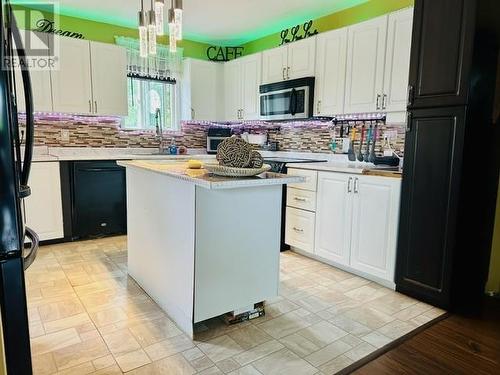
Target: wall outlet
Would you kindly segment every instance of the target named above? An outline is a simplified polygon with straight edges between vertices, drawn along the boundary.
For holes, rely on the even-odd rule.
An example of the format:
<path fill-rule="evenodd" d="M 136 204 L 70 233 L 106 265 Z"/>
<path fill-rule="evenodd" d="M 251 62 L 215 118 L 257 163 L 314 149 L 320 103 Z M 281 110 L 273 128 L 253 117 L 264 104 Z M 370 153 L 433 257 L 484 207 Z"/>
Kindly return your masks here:
<path fill-rule="evenodd" d="M 69 142 L 70 138 L 70 133 L 68 129 L 61 129 L 60 135 L 61 139 L 61 141 L 65 142 Z"/>
<path fill-rule="evenodd" d="M 397 131 L 395 130 L 389 130 L 385 132 L 384 135 L 389 141 L 393 141 L 397 139 Z"/>

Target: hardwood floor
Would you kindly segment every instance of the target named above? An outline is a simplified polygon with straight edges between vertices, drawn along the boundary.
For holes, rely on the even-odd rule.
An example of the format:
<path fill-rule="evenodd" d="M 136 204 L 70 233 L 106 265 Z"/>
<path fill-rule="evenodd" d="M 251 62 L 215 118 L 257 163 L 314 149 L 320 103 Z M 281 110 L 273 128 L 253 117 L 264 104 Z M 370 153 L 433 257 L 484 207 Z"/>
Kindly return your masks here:
<path fill-rule="evenodd" d="M 479 315 L 452 315 L 420 333 L 354 372 L 358 375 L 389 374 L 423 374 L 427 375 L 438 374 L 500 374 L 500 300 L 486 299 Z"/>

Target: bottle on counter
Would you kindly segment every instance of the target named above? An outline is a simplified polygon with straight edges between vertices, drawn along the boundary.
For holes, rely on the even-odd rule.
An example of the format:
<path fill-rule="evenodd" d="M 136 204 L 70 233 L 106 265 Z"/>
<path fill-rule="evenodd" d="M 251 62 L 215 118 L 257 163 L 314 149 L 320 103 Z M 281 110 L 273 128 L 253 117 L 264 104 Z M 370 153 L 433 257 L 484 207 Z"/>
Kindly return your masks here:
<path fill-rule="evenodd" d="M 169 145 L 168 150 L 170 155 L 177 155 L 178 148 L 175 144 L 175 141 L 173 137 L 171 140 L 171 144 Z"/>

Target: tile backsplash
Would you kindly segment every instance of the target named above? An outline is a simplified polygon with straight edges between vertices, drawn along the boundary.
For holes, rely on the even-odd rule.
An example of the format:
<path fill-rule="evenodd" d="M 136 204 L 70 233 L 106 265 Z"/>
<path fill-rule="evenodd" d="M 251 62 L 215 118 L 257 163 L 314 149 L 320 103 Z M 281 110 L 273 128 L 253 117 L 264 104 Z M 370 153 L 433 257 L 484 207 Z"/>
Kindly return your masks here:
<path fill-rule="evenodd" d="M 165 142 L 170 143 L 172 137 L 176 144 L 185 146 L 189 148 L 206 148 L 206 136 L 208 127 L 213 126 L 232 127 L 234 133 L 239 134 L 244 132 L 255 133 L 267 132 L 269 141 L 278 142 L 280 151 L 325 152 L 331 151 L 330 146 L 334 138 L 340 145 L 340 123 L 335 126 L 330 122 L 310 121 L 272 123 L 256 121 L 233 123 L 216 123 L 205 121 L 191 121 L 182 123 L 180 132 L 170 133 L 165 134 Z M 120 125 L 120 119 L 115 117 L 64 116 L 60 117 L 49 115 L 37 115 L 35 121 L 35 145 L 45 145 L 53 147 L 138 147 L 151 148 L 159 146 L 154 132 L 121 130 Z M 385 135 L 391 134 L 391 146 L 399 153 L 403 154 L 405 130 L 404 126 L 387 124 L 380 120 L 367 121 L 354 121 L 344 122 L 344 127 L 348 124 L 359 129 L 364 123 L 366 128 L 371 124 L 377 124 L 378 131 L 376 152 L 381 155 Z M 359 130 L 355 146 L 359 147 Z M 63 138 L 63 133 L 69 134 L 69 138 Z"/>

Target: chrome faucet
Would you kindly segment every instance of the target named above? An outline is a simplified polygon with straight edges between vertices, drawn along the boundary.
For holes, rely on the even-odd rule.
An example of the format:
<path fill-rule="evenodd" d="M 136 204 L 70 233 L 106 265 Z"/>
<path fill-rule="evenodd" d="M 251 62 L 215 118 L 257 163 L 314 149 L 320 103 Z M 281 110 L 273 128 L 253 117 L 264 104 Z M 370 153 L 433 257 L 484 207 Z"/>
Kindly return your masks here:
<path fill-rule="evenodd" d="M 161 112 L 160 108 L 157 108 L 155 113 L 156 133 L 156 138 L 159 142 L 159 144 L 158 148 L 159 154 L 163 154 L 164 153 L 163 140 L 164 142 L 163 135 L 163 130 L 161 118 Z"/>

